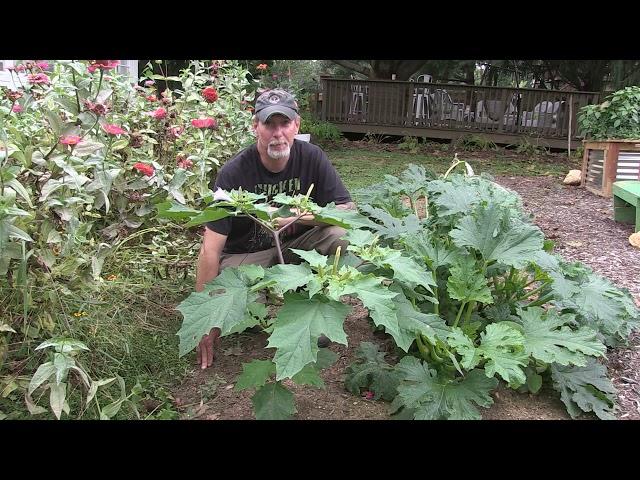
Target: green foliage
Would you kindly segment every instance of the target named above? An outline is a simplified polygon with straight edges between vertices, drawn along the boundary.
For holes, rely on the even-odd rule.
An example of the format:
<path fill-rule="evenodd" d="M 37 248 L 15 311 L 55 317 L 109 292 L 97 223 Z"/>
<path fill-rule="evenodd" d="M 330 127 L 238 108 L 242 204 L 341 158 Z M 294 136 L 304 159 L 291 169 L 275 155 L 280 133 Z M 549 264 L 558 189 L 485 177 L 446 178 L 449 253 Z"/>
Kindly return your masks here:
<path fill-rule="evenodd" d="M 352 394 L 359 396 L 362 391 L 369 391 L 373 392 L 373 399 L 377 400 L 381 398 L 387 401 L 392 401 L 397 395 L 397 387 L 399 383 L 399 379 L 396 370 L 384 360 L 386 353 L 378 351 L 378 347 L 370 342 L 362 342 L 358 348 L 355 355 L 356 359 L 352 364 L 348 366 L 346 371 L 345 386 Z"/>
<path fill-rule="evenodd" d="M 490 406 L 489 392 L 501 380 L 519 391 L 538 392 L 543 382 L 553 380 L 572 416 L 578 411 L 593 411 L 602 418 L 613 411 L 613 399 L 604 368 L 594 361 L 605 354 L 606 346 L 627 340 L 631 332 L 639 327 L 640 315 L 629 294 L 618 289 L 580 264 L 568 264 L 547 252 L 548 247 L 541 232 L 523 213 L 519 196 L 481 177 L 453 175 L 443 180 L 426 180 L 421 187 L 427 194 L 427 215 L 411 228 L 386 229 L 385 247 L 377 246 L 378 237 L 358 232 L 350 233 L 351 251 L 377 268 L 370 274 L 382 274 L 395 279 L 388 264 L 380 262 L 365 246 L 375 249 L 400 247 L 431 275 L 433 282 L 428 285 L 406 282 L 392 289 L 400 294 L 394 301 L 403 308 L 400 324 L 413 334 L 413 339 L 394 334 L 396 343 L 410 353 L 395 367 L 402 379 L 392 406 L 400 416 L 414 418 L 481 418 L 475 406 Z M 394 193 L 415 190 L 416 184 L 395 178 L 373 186 L 369 197 L 374 205 L 359 206 L 374 219 L 400 225 L 413 217 L 411 210 L 397 210 L 389 199 Z M 411 311 L 431 316 L 429 322 L 405 323 L 414 316 Z M 587 382 L 584 377 L 587 364 L 593 378 Z"/>
<path fill-rule="evenodd" d="M 482 150 L 480 151 L 493 150 L 497 150 L 498 148 L 496 144 L 482 135 L 472 134 L 465 134 L 457 139 L 453 144 L 455 149 L 459 149 L 467 151 Z"/>
<path fill-rule="evenodd" d="M 630 86 L 615 92 L 608 96 L 604 102 L 598 105 L 587 105 L 581 109 L 578 119 L 580 128 L 585 137 L 596 140 L 613 139 L 623 139 L 627 138 L 636 139 L 640 138 L 640 86 Z"/>
<path fill-rule="evenodd" d="M 561 392 L 561 399 L 567 408 L 570 415 L 574 418 L 578 416 L 583 412 L 594 412 L 599 418 L 607 420 L 615 419 L 615 396 L 616 390 L 606 375 L 606 368 L 591 358 L 586 366 L 578 367 L 551 366 L 551 374 L 555 388 Z"/>
<path fill-rule="evenodd" d="M 320 143 L 336 141 L 342 138 L 342 134 L 338 128 L 332 123 L 319 120 L 313 118 L 307 114 L 301 114 L 301 120 L 300 133 L 309 133 L 314 143 Z"/>
<path fill-rule="evenodd" d="M 420 143 L 418 138 L 409 136 L 404 136 L 400 142 L 399 142 L 398 146 L 401 150 L 405 150 L 409 153 L 413 154 L 418 153 L 420 147 Z"/>
<path fill-rule="evenodd" d="M 518 154 L 529 155 L 539 155 L 549 153 L 549 149 L 539 144 L 539 140 L 540 139 L 536 138 L 535 142 L 531 140 L 531 137 L 527 136 L 521 136 L 518 142 L 515 146 L 515 150 Z"/>

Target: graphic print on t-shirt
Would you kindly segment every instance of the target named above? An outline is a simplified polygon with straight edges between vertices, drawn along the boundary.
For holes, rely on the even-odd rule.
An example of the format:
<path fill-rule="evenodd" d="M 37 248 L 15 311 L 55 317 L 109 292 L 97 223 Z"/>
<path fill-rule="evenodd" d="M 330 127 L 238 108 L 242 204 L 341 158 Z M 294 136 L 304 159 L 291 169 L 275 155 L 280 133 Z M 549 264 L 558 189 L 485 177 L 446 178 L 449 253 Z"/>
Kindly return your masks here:
<path fill-rule="evenodd" d="M 254 192 L 258 194 L 262 194 L 267 196 L 270 202 L 276 194 L 283 193 L 292 196 L 297 195 L 300 191 L 301 182 L 299 177 L 286 179 L 273 184 L 260 183 L 254 185 Z"/>

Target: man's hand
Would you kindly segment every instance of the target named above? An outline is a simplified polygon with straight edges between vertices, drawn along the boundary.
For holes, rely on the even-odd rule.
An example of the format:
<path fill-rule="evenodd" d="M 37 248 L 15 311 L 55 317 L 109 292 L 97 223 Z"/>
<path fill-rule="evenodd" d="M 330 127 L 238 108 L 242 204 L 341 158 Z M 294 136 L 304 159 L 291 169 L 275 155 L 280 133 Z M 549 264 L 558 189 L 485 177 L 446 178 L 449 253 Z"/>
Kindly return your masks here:
<path fill-rule="evenodd" d="M 205 369 L 211 366 L 215 357 L 213 352 L 214 344 L 217 346 L 219 343 L 219 338 L 221 331 L 219 328 L 213 328 L 208 335 L 205 335 L 196 348 L 197 356 L 197 363 L 201 365 L 201 369 Z"/>

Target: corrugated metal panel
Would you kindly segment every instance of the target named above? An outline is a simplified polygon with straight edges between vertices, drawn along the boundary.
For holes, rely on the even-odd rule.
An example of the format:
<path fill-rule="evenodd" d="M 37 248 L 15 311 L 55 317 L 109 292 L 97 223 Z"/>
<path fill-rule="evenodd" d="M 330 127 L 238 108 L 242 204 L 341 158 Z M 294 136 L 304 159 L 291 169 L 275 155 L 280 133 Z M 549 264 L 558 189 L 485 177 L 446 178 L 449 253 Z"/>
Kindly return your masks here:
<path fill-rule="evenodd" d="M 617 163 L 616 180 L 636 180 L 640 179 L 640 152 L 632 151 L 619 151 Z"/>
<path fill-rule="evenodd" d="M 602 189 L 603 178 L 604 150 L 589 150 L 588 158 L 586 183 L 591 187 L 597 189 Z"/>

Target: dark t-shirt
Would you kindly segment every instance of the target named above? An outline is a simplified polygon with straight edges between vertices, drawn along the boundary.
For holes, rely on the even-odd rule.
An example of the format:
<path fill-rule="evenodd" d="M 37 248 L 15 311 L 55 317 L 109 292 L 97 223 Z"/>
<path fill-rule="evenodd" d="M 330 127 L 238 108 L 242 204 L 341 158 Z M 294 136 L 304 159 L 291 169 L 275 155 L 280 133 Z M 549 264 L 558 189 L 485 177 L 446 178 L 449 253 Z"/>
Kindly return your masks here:
<path fill-rule="evenodd" d="M 309 197 L 320 206 L 333 202 L 340 204 L 350 202 L 351 198 L 335 169 L 324 152 L 318 147 L 310 143 L 294 140 L 287 165 L 283 171 L 276 173 L 271 172 L 265 168 L 260 159 L 259 153 L 255 144 L 247 148 L 225 164 L 220 170 L 213 187 L 214 191 L 218 188 L 228 191 L 240 188 L 247 191 L 265 195 L 270 202 L 276 194 L 283 193 L 292 196 L 301 193 L 305 195 L 311 184 L 315 185 Z M 216 232 L 227 236 L 224 253 L 243 253 L 260 251 L 273 247 L 273 236 L 248 217 L 229 217 L 214 222 L 210 222 L 205 225 Z M 285 230 L 280 237 L 284 241 L 301 234 L 309 228 L 295 224 L 294 228 Z"/>

